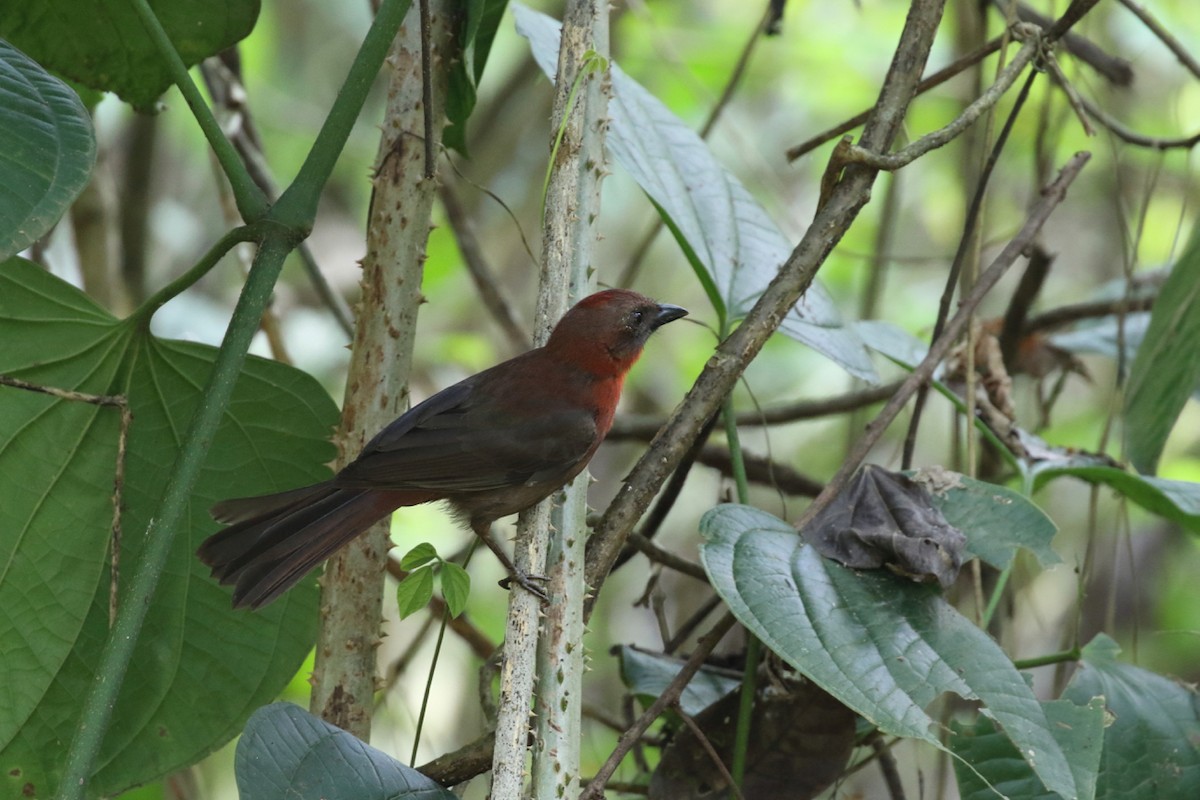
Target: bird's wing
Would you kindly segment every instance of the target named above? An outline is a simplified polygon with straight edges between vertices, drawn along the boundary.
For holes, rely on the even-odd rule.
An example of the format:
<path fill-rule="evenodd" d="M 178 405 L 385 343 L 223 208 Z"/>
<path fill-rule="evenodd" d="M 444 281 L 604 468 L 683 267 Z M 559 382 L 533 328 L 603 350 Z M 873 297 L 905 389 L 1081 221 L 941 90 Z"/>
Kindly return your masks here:
<path fill-rule="evenodd" d="M 596 424 L 592 413 L 582 409 L 560 410 L 532 415 L 498 414 L 484 398 L 473 393 L 476 381 L 469 379 L 429 398 L 389 425 L 368 444 L 358 458 L 334 478 L 335 485 L 349 488 L 412 489 L 454 492 L 474 492 L 537 483 L 563 473 L 589 453 L 596 441 Z"/>

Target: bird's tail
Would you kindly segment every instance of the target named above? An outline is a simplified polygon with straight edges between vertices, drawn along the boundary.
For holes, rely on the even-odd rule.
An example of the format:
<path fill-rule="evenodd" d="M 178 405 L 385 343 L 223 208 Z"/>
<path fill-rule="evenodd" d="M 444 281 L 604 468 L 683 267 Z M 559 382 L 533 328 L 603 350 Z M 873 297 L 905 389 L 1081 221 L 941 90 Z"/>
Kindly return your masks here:
<path fill-rule="evenodd" d="M 404 503 L 394 493 L 337 487 L 331 481 L 276 494 L 227 500 L 212 506 L 213 517 L 229 526 L 205 540 L 197 551 L 199 559 L 212 568 L 212 575 L 222 584 L 234 584 L 233 606 L 258 608 L 270 602 L 296 583 L 313 568 L 373 524 Z"/>

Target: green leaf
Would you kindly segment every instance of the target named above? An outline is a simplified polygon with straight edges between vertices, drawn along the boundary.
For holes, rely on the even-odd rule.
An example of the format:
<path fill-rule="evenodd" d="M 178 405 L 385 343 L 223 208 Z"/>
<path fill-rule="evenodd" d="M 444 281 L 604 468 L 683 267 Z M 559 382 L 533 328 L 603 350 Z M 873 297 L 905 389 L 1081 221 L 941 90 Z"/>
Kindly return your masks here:
<path fill-rule="evenodd" d="M 633 693 L 644 697 L 657 698 L 680 671 L 684 662 L 678 659 L 647 652 L 628 646 L 620 646 L 615 649 L 620 662 L 622 680 Z M 701 667 L 680 695 L 680 706 L 687 715 L 694 716 L 741 686 L 741 679 L 708 667 Z"/>
<path fill-rule="evenodd" d="M 794 249 L 765 211 L 738 180 L 717 161 L 701 138 L 644 88 L 613 64 L 607 145 L 615 160 L 625 168 L 655 205 L 689 261 L 722 319 L 732 321 L 745 316 Z M 879 379 L 861 340 L 843 322 L 829 295 L 816 281 L 785 318 L 779 330 L 828 357 L 851 374 L 873 382 Z M 549 17 L 513 3 L 518 32 L 529 40 L 535 58 L 547 76 L 555 75 L 559 48 L 559 24 Z"/>
<path fill-rule="evenodd" d="M 996 643 L 942 599 L 935 590 L 881 571 L 855 572 L 823 557 L 802 542 L 792 525 L 748 506 L 723 505 L 710 510 L 702 520 L 702 560 L 714 586 L 736 617 L 776 653 L 835 697 L 888 734 L 917 738 L 941 748 L 932 720 L 922 709 L 945 691 L 983 703 L 985 713 L 997 720 L 1040 778 L 1052 790 L 1067 798 L 1079 794 L 1067 757 L 1049 729 L 1050 724 L 1028 685 Z"/>
<path fill-rule="evenodd" d="M 0 35 L 48 68 L 93 89 L 111 91 L 138 108 L 149 108 L 172 83 L 164 62 L 129 0 L 44 0 L 34 3 L 19 2 L 0 4 Z M 259 12 L 259 0 L 151 0 L 150 5 L 185 63 L 188 67 L 237 43 L 251 32 Z"/>
<path fill-rule="evenodd" d="M 90 117 L 74 91 L 4 40 L 0 40 L 0 138 L 4 144 L 0 151 L 0 235 L 0 262 L 24 249 L 43 236 L 56 224 L 88 182 L 95 162 L 95 142 Z"/>
<path fill-rule="evenodd" d="M 1064 476 L 1074 477 L 1091 483 L 1107 485 L 1136 504 L 1195 533 L 1200 533 L 1200 484 L 1139 475 L 1086 456 L 1078 456 L 1061 460 L 1042 462 L 1036 465 L 1032 471 L 1035 489 L 1039 489 L 1054 478 Z"/>
<path fill-rule="evenodd" d="M 446 115 L 449 121 L 443 132 L 443 143 L 467 156 L 466 123 L 476 104 L 476 88 L 482 77 L 484 69 L 493 41 L 507 5 L 507 0 L 467 0 L 463 32 L 459 39 L 462 49 L 459 57 L 453 60 L 449 71 L 446 104 Z"/>
<path fill-rule="evenodd" d="M 1052 800 L 1058 796 L 1048 791 L 1008 738 L 990 719 L 980 715 L 972 727 L 951 721 L 952 736 L 949 741 L 953 752 L 961 758 L 954 765 L 961 800 L 995 800 L 999 796 L 1029 800 Z M 1103 743 L 1105 716 L 1103 698 L 1096 697 L 1083 706 L 1067 700 L 1050 701 L 1042 704 L 1051 726 L 1050 730 L 1060 742 L 1069 759 L 1079 792 L 1078 800 L 1092 800 L 1096 795 L 1097 776 Z"/>
<path fill-rule="evenodd" d="M 1101 633 L 1083 649 L 1082 663 L 1063 696 L 1078 701 L 1083 698 L 1102 694 L 1113 722 L 1105 732 L 1097 795 L 1114 800 L 1137 800 L 1163 797 L 1200 798 L 1200 697 L 1194 689 L 1142 668 L 1116 661 L 1119 648 L 1111 638 Z"/>
<path fill-rule="evenodd" d="M 417 545 L 410 550 L 402 557 L 400 567 L 406 571 L 412 571 L 438 560 L 438 555 L 436 550 L 432 544 L 426 542 Z"/>
<path fill-rule="evenodd" d="M 251 717 L 237 749 L 235 767 L 240 800 L 280 800 L 284 798 L 321 798 L 325 800 L 456 800 L 456 796 L 420 773 L 336 727 L 289 703 L 276 703 L 260 709 Z"/>
<path fill-rule="evenodd" d="M 1125 449 L 1130 462 L 1142 474 L 1154 474 L 1167 439 L 1184 405 L 1200 379 L 1200 283 L 1200 224 L 1193 229 L 1188 243 L 1167 278 L 1152 309 L 1149 325 L 1132 365 L 1125 395 Z"/>
<path fill-rule="evenodd" d="M 251 357 L 247 362 L 228 413 L 212 444 L 210 461 L 202 470 L 190 508 L 145 623 L 92 786 L 97 794 L 109 795 L 190 765 L 236 735 L 253 709 L 277 695 L 303 661 L 315 637 L 317 590 L 310 580 L 261 612 L 233 611 L 228 591 L 213 582 L 193 551 L 217 527 L 206 511 L 213 502 L 227 497 L 288 488 L 322 479 L 335 448 L 326 440 L 338 409 L 315 379 L 284 365 Z M 65 747 L 78 723 L 79 701 L 92 683 L 108 628 L 109 585 L 108 556 L 120 415 L 116 409 L 0 386 L 0 553 L 0 740 L 0 797 L 21 796 L 15 789 L 29 783 L 43 796 L 53 795 Z M 14 258 L 0 264 L 0 372 L 32 383 L 96 395 L 123 395 L 132 410 L 122 501 L 121 588 L 138 563 L 147 527 L 216 354 L 212 347 L 153 338 L 143 327 L 114 319 L 82 293 L 29 262 Z"/>
<path fill-rule="evenodd" d="M 948 522 L 966 534 L 968 552 L 998 569 L 1004 569 L 1011 563 L 1018 548 L 1028 549 L 1044 568 L 1061 562 L 1059 556 L 1051 549 L 1050 544 L 1057 531 L 1056 525 L 1042 510 L 1018 492 L 997 485 L 975 480 L 963 475 L 938 468 L 934 470 L 920 470 L 912 476 L 930 490 L 934 502 Z"/>
<path fill-rule="evenodd" d="M 423 568 L 409 574 L 399 582 L 397 589 L 397 602 L 400 618 L 404 619 L 427 606 L 433 595 L 433 571 L 429 568 Z"/>
<path fill-rule="evenodd" d="M 470 592 L 470 575 L 460 566 L 452 562 L 443 562 L 440 571 L 443 598 L 445 599 L 451 617 L 458 617 L 465 609 Z"/>

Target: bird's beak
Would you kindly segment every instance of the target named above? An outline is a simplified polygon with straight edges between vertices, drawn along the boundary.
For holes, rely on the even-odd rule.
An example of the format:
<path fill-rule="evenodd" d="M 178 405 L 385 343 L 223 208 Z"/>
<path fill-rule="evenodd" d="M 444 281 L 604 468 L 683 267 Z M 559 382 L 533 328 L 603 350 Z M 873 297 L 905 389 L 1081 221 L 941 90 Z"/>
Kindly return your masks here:
<path fill-rule="evenodd" d="M 681 318 L 688 314 L 687 310 L 678 306 L 667 304 L 659 304 L 657 313 L 653 322 L 653 329 L 655 330 L 668 323 Z"/>

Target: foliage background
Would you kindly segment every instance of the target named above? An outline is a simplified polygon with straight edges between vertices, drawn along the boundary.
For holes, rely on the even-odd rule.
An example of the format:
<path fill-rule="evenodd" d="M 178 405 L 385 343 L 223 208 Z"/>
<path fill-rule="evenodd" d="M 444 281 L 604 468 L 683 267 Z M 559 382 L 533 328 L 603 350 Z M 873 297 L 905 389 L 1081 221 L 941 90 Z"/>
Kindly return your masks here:
<path fill-rule="evenodd" d="M 1200 607 L 1194 581 L 1200 562 L 1196 537 L 1083 483 L 1059 481 L 1035 499 L 1061 527 L 1054 546 L 1066 563 L 1056 570 L 1015 575 L 1017 618 L 1005 627 L 1003 644 L 1016 658 L 1059 650 L 1063 631 L 1077 627 L 1082 642 L 1104 629 L 1122 644 L 1126 657 L 1151 670 L 1200 682 Z M 739 88 L 709 140 L 718 158 L 747 184 L 792 240 L 798 239 L 815 207 L 818 183 L 832 144 L 788 165 L 785 148 L 871 105 L 908 4 L 892 0 L 832 3 L 792 0 L 780 36 L 760 40 Z M 1092 149 L 1095 158 L 1046 229 L 1045 243 L 1058 256 L 1039 303 L 1042 309 L 1082 300 L 1107 281 L 1170 264 L 1196 221 L 1198 185 L 1190 150 L 1155 152 L 1122 144 L 1103 131 L 1086 138 L 1047 81 L 1038 81 L 1029 108 L 1047 107 L 1054 122 L 1055 165 L 1076 149 Z M 452 153 L 441 173 L 465 208 L 518 320 L 531 319 L 537 274 L 520 236 L 537 236 L 550 92 L 508 16 L 501 28 L 468 131 L 470 161 Z M 208 150 L 174 89 L 156 117 L 137 117 L 110 97 L 95 112 L 101 159 L 95 187 L 111 206 L 130 207 L 146 190 L 146 288 L 152 291 L 183 271 L 227 227 Z M 369 21 L 366 2 L 265 2 L 258 26 L 240 46 L 249 99 L 271 167 L 282 182 L 295 173 Z M 613 57 L 685 121 L 702 125 L 757 23 L 760 9 L 735 0 L 621 4 L 613 17 Z M 965 143 L 959 142 L 903 170 L 877 317 L 927 335 L 962 223 L 968 196 Z M 1133 64 L 1134 88 L 1113 88 L 1070 58 L 1063 64 L 1081 91 L 1132 127 L 1153 135 L 1176 136 L 1200 129 L 1200 85 L 1119 4 L 1104 2 L 1076 29 Z M 429 245 L 413 392 L 416 399 L 514 353 L 498 325 L 482 311 L 442 209 Z M 338 292 L 355 295 L 380 101 L 364 112 L 328 188 L 309 245 Z M 646 585 L 650 567 L 638 557 L 620 572 L 601 598 L 588 643 L 594 659 L 587 698 L 609 715 L 621 690 L 610 644 L 660 645 L 653 613 L 632 605 Z M 292 359 L 340 398 L 347 339 L 325 311 L 294 264 L 277 287 L 274 305 Z M 736 401 L 739 410 L 840 393 L 852 386 L 842 371 L 796 343 L 777 337 L 750 368 Z M 674 405 L 706 361 L 715 339 L 701 327 L 674 326 L 655 339 L 627 390 L 624 412 L 663 413 Z M 416 618 L 392 624 L 380 656 L 386 672 L 403 657 L 407 667 L 382 697 L 372 744 L 406 758 L 431 646 Z M 418 763 L 469 741 L 477 724 L 473 657 L 462 643 L 448 639 Z M 1054 443 L 1096 450 L 1118 403 L 1113 359 L 1088 356 L 1089 382 L 1072 376 L 1043 437 Z M 742 432 L 745 448 L 823 480 L 835 471 L 857 419 L 838 418 Z M 1020 223 L 1034 187 L 1037 114 L 1026 112 L 1019 121 L 991 188 L 984 239 L 1002 245 Z M 606 181 L 599 280 L 617 285 L 656 214 L 630 179 L 617 168 Z M 158 334 L 217 343 L 241 282 L 240 272 L 228 263 L 154 317 Z M 857 317 L 879 232 L 885 176 L 865 212 L 819 275 L 847 316 Z M 716 324 L 675 243 L 660 235 L 636 275 L 633 288 L 692 309 L 693 320 Z M 694 559 L 699 516 L 730 492 L 726 478 L 699 468 L 663 529 L 661 544 Z M 87 228 L 63 224 L 47 242 L 43 259 L 58 273 L 81 282 L 118 314 L 129 306 L 115 286 L 138 292 L 128 280 L 84 274 L 74 252 L 86 245 Z M 428 539 L 449 553 L 469 537 L 438 509 L 418 507 L 395 515 L 393 536 L 402 550 Z M 1200 418 L 1193 403 L 1181 418 L 1159 469 L 1164 477 L 1200 481 Z M 966 75 L 916 101 L 908 123 L 912 138 L 949 121 L 974 92 Z M 949 408 L 935 399 L 927 412 L 915 463 L 955 464 L 959 457 Z M 607 445 L 593 464 L 593 506 L 603 508 L 642 445 L 621 440 Z M 469 615 L 495 641 L 503 629 L 502 607 L 492 583 L 499 567 L 479 560 Z M 1193 53 L 1200 52 L 1200 19 L 1189 0 L 1155 0 L 1152 10 Z M 665 573 L 658 585 L 673 624 L 689 616 L 699 594 L 691 579 Z M 198 767 L 204 797 L 234 797 L 228 748 Z M 804 500 L 757 485 L 752 502 L 786 518 L 795 517 Z M 951 61 L 963 2 L 952 3 L 930 65 Z M 941 770 L 932 753 L 914 750 L 904 763 L 906 783 Z M 616 735 L 595 723 L 586 753 L 602 761 Z M 898 461 L 900 425 L 875 452 L 877 462 Z M 1032 381 L 1017 380 L 1022 417 L 1035 418 Z M 149 158 L 150 180 L 142 186 L 127 182 L 136 162 Z M 1015 276 L 995 293 L 988 313 L 1001 313 Z M 289 690 L 289 699 L 307 706 L 304 670 Z M 131 795 L 149 799 L 174 790 L 157 784 Z M 869 770 L 849 785 L 874 796 Z M 1051 685 L 1053 667 L 1038 671 L 1039 688 Z M 501 197 L 514 217 L 478 187 Z"/>

